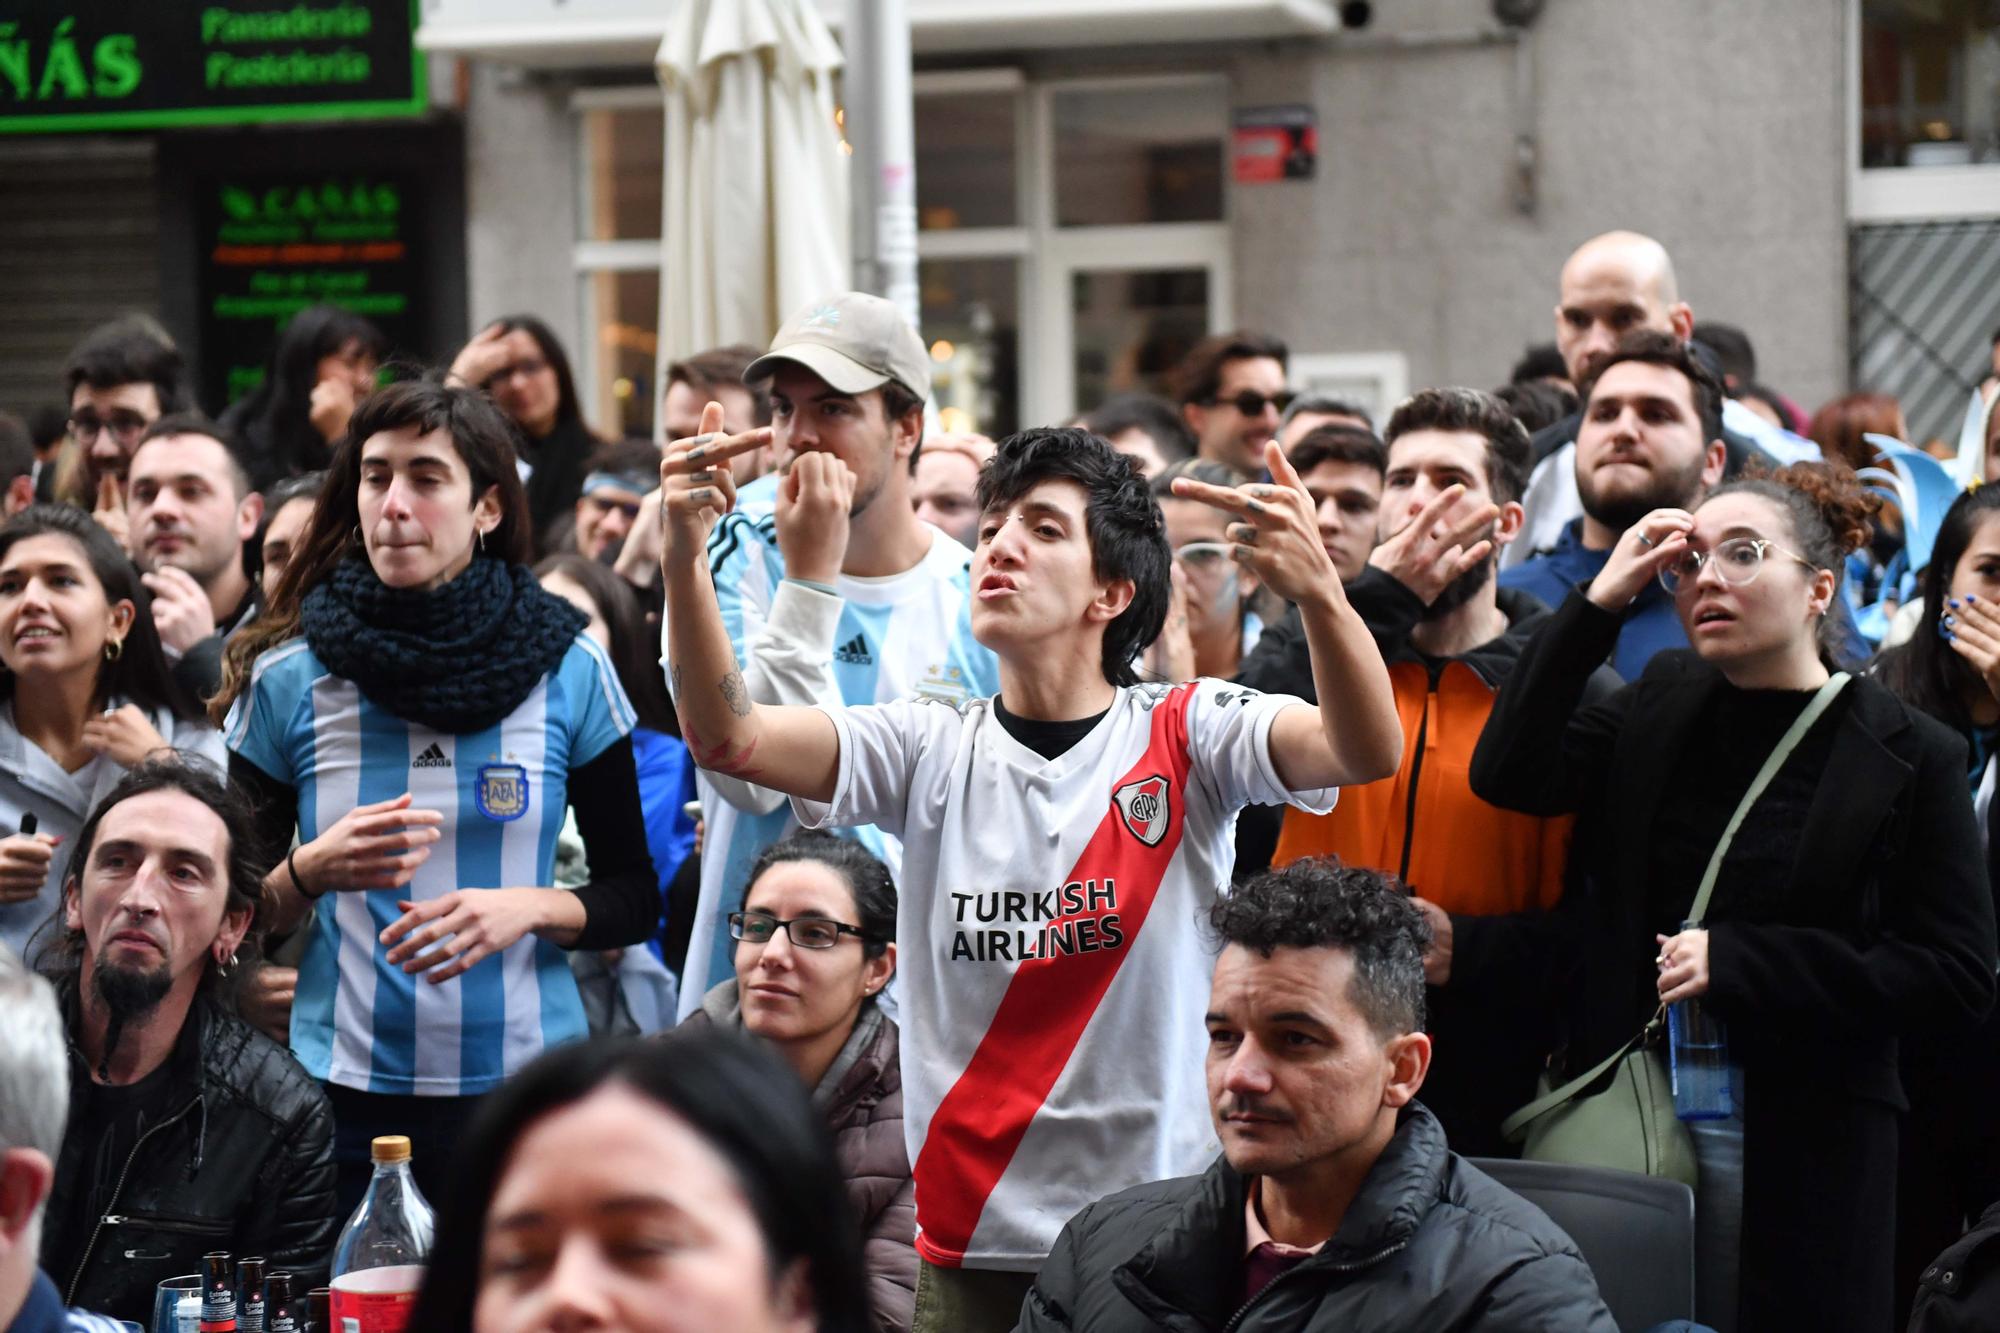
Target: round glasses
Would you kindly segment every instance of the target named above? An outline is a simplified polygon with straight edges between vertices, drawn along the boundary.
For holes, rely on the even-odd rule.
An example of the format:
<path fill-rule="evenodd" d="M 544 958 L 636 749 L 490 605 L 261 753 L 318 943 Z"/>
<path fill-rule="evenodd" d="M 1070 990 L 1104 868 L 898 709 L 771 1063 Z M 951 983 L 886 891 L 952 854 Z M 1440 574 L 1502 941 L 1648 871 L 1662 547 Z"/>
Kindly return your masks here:
<path fill-rule="evenodd" d="M 829 949 L 838 944 L 843 933 L 865 939 L 865 933 L 857 927 L 823 918 L 798 918 L 787 921 L 759 911 L 729 913 L 728 922 L 731 937 L 737 940 L 759 945 L 768 944 L 781 929 L 785 932 L 794 946 L 809 949 Z"/>
<path fill-rule="evenodd" d="M 1184 544 L 1173 551 L 1173 558 L 1192 570 L 1211 570 L 1229 558 L 1232 550 L 1230 543 L 1206 541 L 1198 541 Z"/>
<path fill-rule="evenodd" d="M 1712 563 L 1719 578 L 1727 585 L 1743 586 L 1755 581 L 1764 566 L 1767 553 L 1775 552 L 1817 573 L 1818 566 L 1765 538 L 1737 537 L 1720 542 L 1712 551 L 1704 553 L 1689 547 L 1659 571 L 1659 582 L 1670 595 L 1676 595 L 1683 586 L 1692 586 L 1704 567 Z"/>
<path fill-rule="evenodd" d="M 120 446 L 129 449 L 136 444 L 151 423 L 147 418 L 126 409 L 114 409 L 107 418 L 101 418 L 94 411 L 86 410 L 72 415 L 67 422 L 69 432 L 79 445 L 87 448 L 95 443 L 103 431 L 108 430 Z"/>

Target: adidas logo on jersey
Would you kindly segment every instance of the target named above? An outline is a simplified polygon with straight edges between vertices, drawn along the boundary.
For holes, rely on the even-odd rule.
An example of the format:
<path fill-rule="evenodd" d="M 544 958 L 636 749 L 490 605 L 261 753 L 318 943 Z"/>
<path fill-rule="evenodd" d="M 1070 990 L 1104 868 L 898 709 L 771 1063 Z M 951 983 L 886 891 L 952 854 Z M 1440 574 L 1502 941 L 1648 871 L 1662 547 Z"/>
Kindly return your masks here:
<path fill-rule="evenodd" d="M 837 648 L 834 654 L 835 660 L 842 663 L 865 666 L 874 666 L 874 659 L 869 652 L 865 639 L 862 635 L 858 634 L 850 640 Z"/>
<path fill-rule="evenodd" d="M 445 755 L 438 744 L 433 742 L 412 761 L 411 768 L 426 769 L 440 769 L 453 767 L 451 759 Z"/>

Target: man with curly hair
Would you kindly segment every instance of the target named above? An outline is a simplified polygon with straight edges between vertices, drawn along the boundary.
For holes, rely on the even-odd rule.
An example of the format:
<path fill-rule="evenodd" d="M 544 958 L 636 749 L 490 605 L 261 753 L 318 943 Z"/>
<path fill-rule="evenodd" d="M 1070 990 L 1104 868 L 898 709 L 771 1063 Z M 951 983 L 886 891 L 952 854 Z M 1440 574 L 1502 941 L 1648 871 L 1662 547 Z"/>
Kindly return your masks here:
<path fill-rule="evenodd" d="M 1432 1043 L 1423 1030 L 1426 921 L 1391 876 L 1317 857 L 1260 876 L 1210 909 L 1209 923 L 1221 942 L 1208 1009 L 1207 1089 L 1223 1156 L 1203 1174 L 1132 1188 L 1084 1208 L 1066 1227 L 1022 1309 L 1022 1333 L 1085 1330 L 1102 1333 L 1198 1325 L 1245 1331 L 1367 1329 L 1429 1333 L 1530 1329 L 1611 1330 L 1616 1327 L 1579 1252 L 1546 1216 L 1450 1151 L 1438 1123 L 1415 1098 L 1429 1067 Z"/>

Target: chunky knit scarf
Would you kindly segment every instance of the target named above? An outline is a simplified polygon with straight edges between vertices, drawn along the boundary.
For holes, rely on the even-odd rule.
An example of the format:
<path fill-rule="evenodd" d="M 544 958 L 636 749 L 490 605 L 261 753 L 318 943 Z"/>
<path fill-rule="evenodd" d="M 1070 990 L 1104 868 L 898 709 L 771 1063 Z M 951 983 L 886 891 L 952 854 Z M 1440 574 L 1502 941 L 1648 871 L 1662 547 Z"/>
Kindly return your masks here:
<path fill-rule="evenodd" d="M 525 567 L 477 557 L 464 572 L 439 588 L 425 591 L 394 589 L 383 584 L 364 560 L 350 559 L 336 567 L 331 577 L 306 594 L 301 607 L 301 628 L 315 655 L 334 674 L 353 682 L 372 703 L 401 719 L 454 735 L 486 729 L 512 713 L 560 662 L 587 619 L 571 604 L 543 590 Z"/>

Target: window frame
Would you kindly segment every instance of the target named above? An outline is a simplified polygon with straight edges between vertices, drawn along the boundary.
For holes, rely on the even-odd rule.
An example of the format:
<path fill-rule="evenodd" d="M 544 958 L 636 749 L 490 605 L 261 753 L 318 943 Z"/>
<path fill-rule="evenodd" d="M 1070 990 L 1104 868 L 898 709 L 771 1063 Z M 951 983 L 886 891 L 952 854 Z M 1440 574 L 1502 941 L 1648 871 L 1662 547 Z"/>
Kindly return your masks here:
<path fill-rule="evenodd" d="M 1848 167 L 1848 220 L 1854 224 L 1990 217 L 2000 215 L 2000 163 L 1913 167 L 1865 167 L 1861 166 L 1862 0 L 1846 0 L 1846 159 Z"/>

